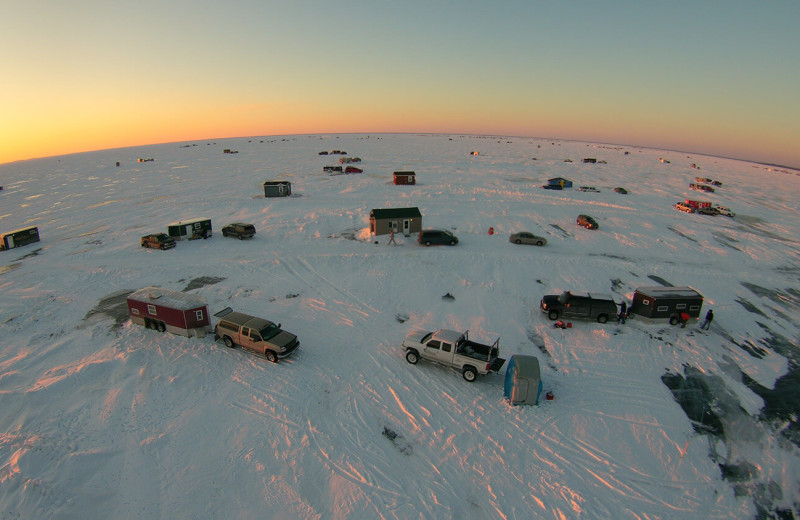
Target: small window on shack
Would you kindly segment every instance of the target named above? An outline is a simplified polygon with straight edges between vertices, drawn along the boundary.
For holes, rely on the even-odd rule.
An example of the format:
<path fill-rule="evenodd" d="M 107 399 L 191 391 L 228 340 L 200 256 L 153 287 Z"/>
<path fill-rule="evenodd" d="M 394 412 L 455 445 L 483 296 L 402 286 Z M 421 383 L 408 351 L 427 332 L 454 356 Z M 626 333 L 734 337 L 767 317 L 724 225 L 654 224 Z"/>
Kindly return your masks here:
<path fill-rule="evenodd" d="M 647 306 L 647 305 L 651 304 L 650 303 L 649 299 L 643 299 L 642 302 L 642 304 Z"/>
<path fill-rule="evenodd" d="M 155 305 L 149 304 L 148 303 L 147 308 L 148 314 L 155 316 L 157 315 L 157 310 Z"/>
<path fill-rule="evenodd" d="M 131 308 L 131 313 L 138 316 L 140 313 L 138 308 Z"/>
<path fill-rule="evenodd" d="M 690 311 L 698 311 L 700 308 L 700 306 L 698 305 L 691 305 L 689 308 Z"/>
<path fill-rule="evenodd" d="M 682 310 L 686 309 L 687 305 L 685 304 L 676 304 L 676 310 Z"/>
<path fill-rule="evenodd" d="M 204 319 L 202 310 L 197 310 L 196 313 L 196 319 L 197 321 L 201 321 Z"/>
<path fill-rule="evenodd" d="M 664 312 L 668 311 L 669 307 L 667 306 L 658 306 L 657 309 L 658 312 Z"/>

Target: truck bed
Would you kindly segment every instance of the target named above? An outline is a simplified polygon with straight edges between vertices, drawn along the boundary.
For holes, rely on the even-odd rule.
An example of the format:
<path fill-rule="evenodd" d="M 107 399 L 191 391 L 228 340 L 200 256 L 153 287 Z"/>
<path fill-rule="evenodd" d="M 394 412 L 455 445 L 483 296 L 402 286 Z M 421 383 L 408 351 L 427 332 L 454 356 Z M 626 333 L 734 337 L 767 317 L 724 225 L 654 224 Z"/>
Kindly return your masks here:
<path fill-rule="evenodd" d="M 456 353 L 468 357 L 479 360 L 488 362 L 492 351 L 492 346 L 478 343 L 467 340 L 460 344 Z"/>

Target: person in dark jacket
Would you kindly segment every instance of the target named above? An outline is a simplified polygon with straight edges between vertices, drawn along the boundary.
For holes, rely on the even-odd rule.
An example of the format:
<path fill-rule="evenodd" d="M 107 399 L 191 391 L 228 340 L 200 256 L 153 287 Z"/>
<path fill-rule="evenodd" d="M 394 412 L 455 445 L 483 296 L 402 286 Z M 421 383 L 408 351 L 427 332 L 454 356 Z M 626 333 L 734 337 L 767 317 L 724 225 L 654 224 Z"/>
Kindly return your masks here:
<path fill-rule="evenodd" d="M 703 323 L 700 328 L 704 330 L 709 330 L 710 325 L 713 320 L 714 316 L 713 317 L 713 312 L 710 308 L 705 317 L 705 321 Z"/>
<path fill-rule="evenodd" d="M 623 300 L 620 304 L 620 311 L 617 317 L 617 322 L 620 323 L 624 324 L 627 316 L 627 305 L 625 301 Z"/>

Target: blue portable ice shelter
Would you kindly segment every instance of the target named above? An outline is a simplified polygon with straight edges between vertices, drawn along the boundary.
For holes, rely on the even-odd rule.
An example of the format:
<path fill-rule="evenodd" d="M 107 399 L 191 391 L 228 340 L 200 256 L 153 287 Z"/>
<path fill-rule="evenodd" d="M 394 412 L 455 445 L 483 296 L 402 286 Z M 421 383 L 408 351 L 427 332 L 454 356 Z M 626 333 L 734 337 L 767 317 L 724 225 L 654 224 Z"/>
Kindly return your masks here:
<path fill-rule="evenodd" d="M 538 403 L 543 390 L 543 385 L 541 379 L 539 362 L 537 358 L 533 356 L 521 355 L 512 355 L 508 363 L 505 376 L 504 391 L 504 395 L 512 405 L 527 404 L 533 405 Z"/>

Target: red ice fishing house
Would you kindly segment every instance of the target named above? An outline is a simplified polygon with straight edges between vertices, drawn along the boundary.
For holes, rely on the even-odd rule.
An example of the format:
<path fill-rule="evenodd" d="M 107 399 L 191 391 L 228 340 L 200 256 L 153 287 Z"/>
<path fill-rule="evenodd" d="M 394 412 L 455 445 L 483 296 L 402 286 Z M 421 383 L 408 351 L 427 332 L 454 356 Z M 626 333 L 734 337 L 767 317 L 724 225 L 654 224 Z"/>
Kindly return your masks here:
<path fill-rule="evenodd" d="M 211 330 L 208 308 L 206 299 L 201 296 L 154 287 L 146 287 L 128 295 L 127 301 L 131 322 L 162 332 L 167 331 L 177 335 L 203 337 Z"/>

